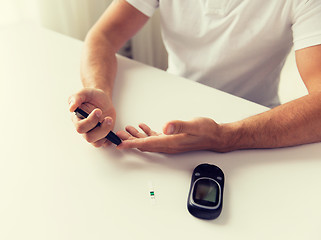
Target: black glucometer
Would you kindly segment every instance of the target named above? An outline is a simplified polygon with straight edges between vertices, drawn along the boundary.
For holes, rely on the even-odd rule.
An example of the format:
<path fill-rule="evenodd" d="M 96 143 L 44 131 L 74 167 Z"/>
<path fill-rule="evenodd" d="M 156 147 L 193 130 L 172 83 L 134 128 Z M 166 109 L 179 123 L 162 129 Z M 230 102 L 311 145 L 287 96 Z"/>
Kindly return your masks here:
<path fill-rule="evenodd" d="M 217 218 L 220 214 L 222 210 L 223 202 L 224 178 L 224 174 L 220 168 L 214 165 L 206 164 L 201 164 L 196 167 L 193 172 L 187 205 L 188 207 L 188 211 L 194 216 L 198 218 L 211 220 Z"/>
<path fill-rule="evenodd" d="M 121 140 L 114 132 L 110 131 L 106 137 L 104 138 L 106 138 L 113 143 L 117 145 L 121 144 L 122 141 Z M 89 114 L 81 109 L 79 108 L 78 108 L 74 111 L 76 115 L 80 118 L 87 118 Z M 101 124 L 99 121 L 95 127 L 97 127 L 101 125 Z"/>

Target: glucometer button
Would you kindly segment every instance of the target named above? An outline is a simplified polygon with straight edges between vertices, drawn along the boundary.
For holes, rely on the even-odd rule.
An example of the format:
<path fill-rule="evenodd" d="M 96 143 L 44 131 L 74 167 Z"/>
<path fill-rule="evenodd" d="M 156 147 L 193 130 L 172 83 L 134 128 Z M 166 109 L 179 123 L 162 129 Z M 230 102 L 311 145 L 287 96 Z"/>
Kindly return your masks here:
<path fill-rule="evenodd" d="M 220 177 L 215 178 L 218 180 L 222 180 L 222 177 L 218 176 Z"/>
<path fill-rule="evenodd" d="M 200 176 L 200 174 L 201 173 L 197 172 L 193 175 L 198 176 Z"/>

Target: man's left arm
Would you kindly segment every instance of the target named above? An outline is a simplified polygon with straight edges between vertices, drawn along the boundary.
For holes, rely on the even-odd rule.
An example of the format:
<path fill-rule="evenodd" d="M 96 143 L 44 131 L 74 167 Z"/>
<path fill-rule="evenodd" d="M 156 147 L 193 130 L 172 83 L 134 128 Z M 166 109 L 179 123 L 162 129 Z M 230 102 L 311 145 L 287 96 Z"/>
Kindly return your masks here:
<path fill-rule="evenodd" d="M 248 142 L 244 148 L 271 148 L 291 146 L 321 141 L 321 45 L 300 49 L 295 53 L 297 65 L 300 75 L 306 86 L 308 91 L 308 95 L 279 106 L 271 110 L 236 123 L 236 128 L 239 133 L 239 137 Z"/>
<path fill-rule="evenodd" d="M 227 152 L 240 149 L 271 148 L 285 147 L 317 142 L 321 142 L 321 45 L 296 50 L 296 61 L 301 77 L 305 84 L 309 94 L 303 97 L 281 105 L 275 108 L 260 114 L 252 116 L 243 120 L 236 122 L 224 124 L 217 124 L 212 120 L 204 118 L 186 122 L 180 121 L 173 121 L 166 124 L 164 128 L 164 134 L 157 134 L 144 125 L 140 126 L 146 134 L 139 133 L 134 127 L 127 127 L 127 132 L 119 132 L 119 134 L 125 141 L 119 147 L 120 149 L 129 148 L 137 148 L 143 151 L 173 153 L 190 151 L 195 150 L 210 150 L 220 152 Z"/>

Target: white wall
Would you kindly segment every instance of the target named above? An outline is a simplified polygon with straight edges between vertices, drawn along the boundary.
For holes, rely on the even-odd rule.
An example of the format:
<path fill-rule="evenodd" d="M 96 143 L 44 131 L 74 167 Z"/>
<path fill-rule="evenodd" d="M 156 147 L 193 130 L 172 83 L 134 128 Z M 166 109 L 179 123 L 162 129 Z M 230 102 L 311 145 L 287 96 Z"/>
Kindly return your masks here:
<path fill-rule="evenodd" d="M 37 0 L 39 10 L 40 20 L 43 26 L 73 37 L 83 40 L 91 26 L 97 21 L 99 17 L 105 10 L 112 1 L 113 0 Z"/>
<path fill-rule="evenodd" d="M 110 4 L 113 0 L 0 0 L 0 26 L 7 24 L 19 22 L 27 22 L 45 27 L 66 35 L 82 40 L 84 39 L 88 31 Z M 132 54 L 135 59 L 144 63 L 163 69 L 167 69 L 167 55 L 162 43 L 161 36 L 159 29 L 160 20 L 158 11 L 155 14 L 146 25 L 132 40 Z"/>
<path fill-rule="evenodd" d="M 295 58 L 295 54 L 293 50 L 292 50 L 289 55 L 286 61 L 283 69 L 281 73 L 281 79 L 279 89 L 279 94 L 281 103 L 284 103 L 295 99 L 303 96 L 307 94 L 307 91 L 305 86 L 301 78 L 296 66 Z"/>
<path fill-rule="evenodd" d="M 40 25 L 75 38 L 83 40 L 87 32 L 113 0 L 0 0 L 0 27 L 4 25 L 20 22 L 28 22 L 32 24 Z M 162 43 L 159 25 L 161 20 L 157 11 L 154 15 L 138 34 L 132 40 L 132 54 L 135 59 L 144 63 L 163 69 L 167 69 L 167 55 Z M 296 68 L 293 50 L 289 55 L 281 76 L 281 82 L 279 92 L 282 104 L 283 103 L 299 97 L 305 95 L 307 92 Z M 284 72 L 291 72 L 290 77 L 284 79 Z"/>
<path fill-rule="evenodd" d="M 167 53 L 164 47 L 161 36 L 160 27 L 160 16 L 158 11 L 156 11 L 152 18 L 148 22 L 141 30 L 132 40 L 132 46 L 133 58 L 139 61 L 156 67 L 164 70 L 167 69 Z"/>
<path fill-rule="evenodd" d="M 75 38 L 84 39 L 85 36 L 90 27 L 96 22 L 99 17 L 113 0 L 0 0 L 0 26 L 5 25 L 22 22 L 27 22 L 31 24 L 40 25 Z"/>

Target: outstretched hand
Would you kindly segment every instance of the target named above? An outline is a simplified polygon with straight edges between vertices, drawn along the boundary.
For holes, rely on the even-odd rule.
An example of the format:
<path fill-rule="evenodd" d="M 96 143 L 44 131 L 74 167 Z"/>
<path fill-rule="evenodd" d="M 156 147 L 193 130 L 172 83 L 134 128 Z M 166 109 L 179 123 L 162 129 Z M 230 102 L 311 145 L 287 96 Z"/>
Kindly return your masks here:
<path fill-rule="evenodd" d="M 118 131 L 117 135 L 124 141 L 116 148 L 121 149 L 137 148 L 141 151 L 167 153 L 178 153 L 199 150 L 208 150 L 220 152 L 224 152 L 228 151 L 224 142 L 222 134 L 222 126 L 211 119 L 207 118 L 198 118 L 191 121 L 177 121 L 179 120 L 168 122 L 163 129 L 163 133 L 158 133 L 152 130 L 145 124 L 140 124 L 139 127 L 143 132 L 139 132 L 135 127 L 129 126 L 126 127 L 126 131 Z"/>

